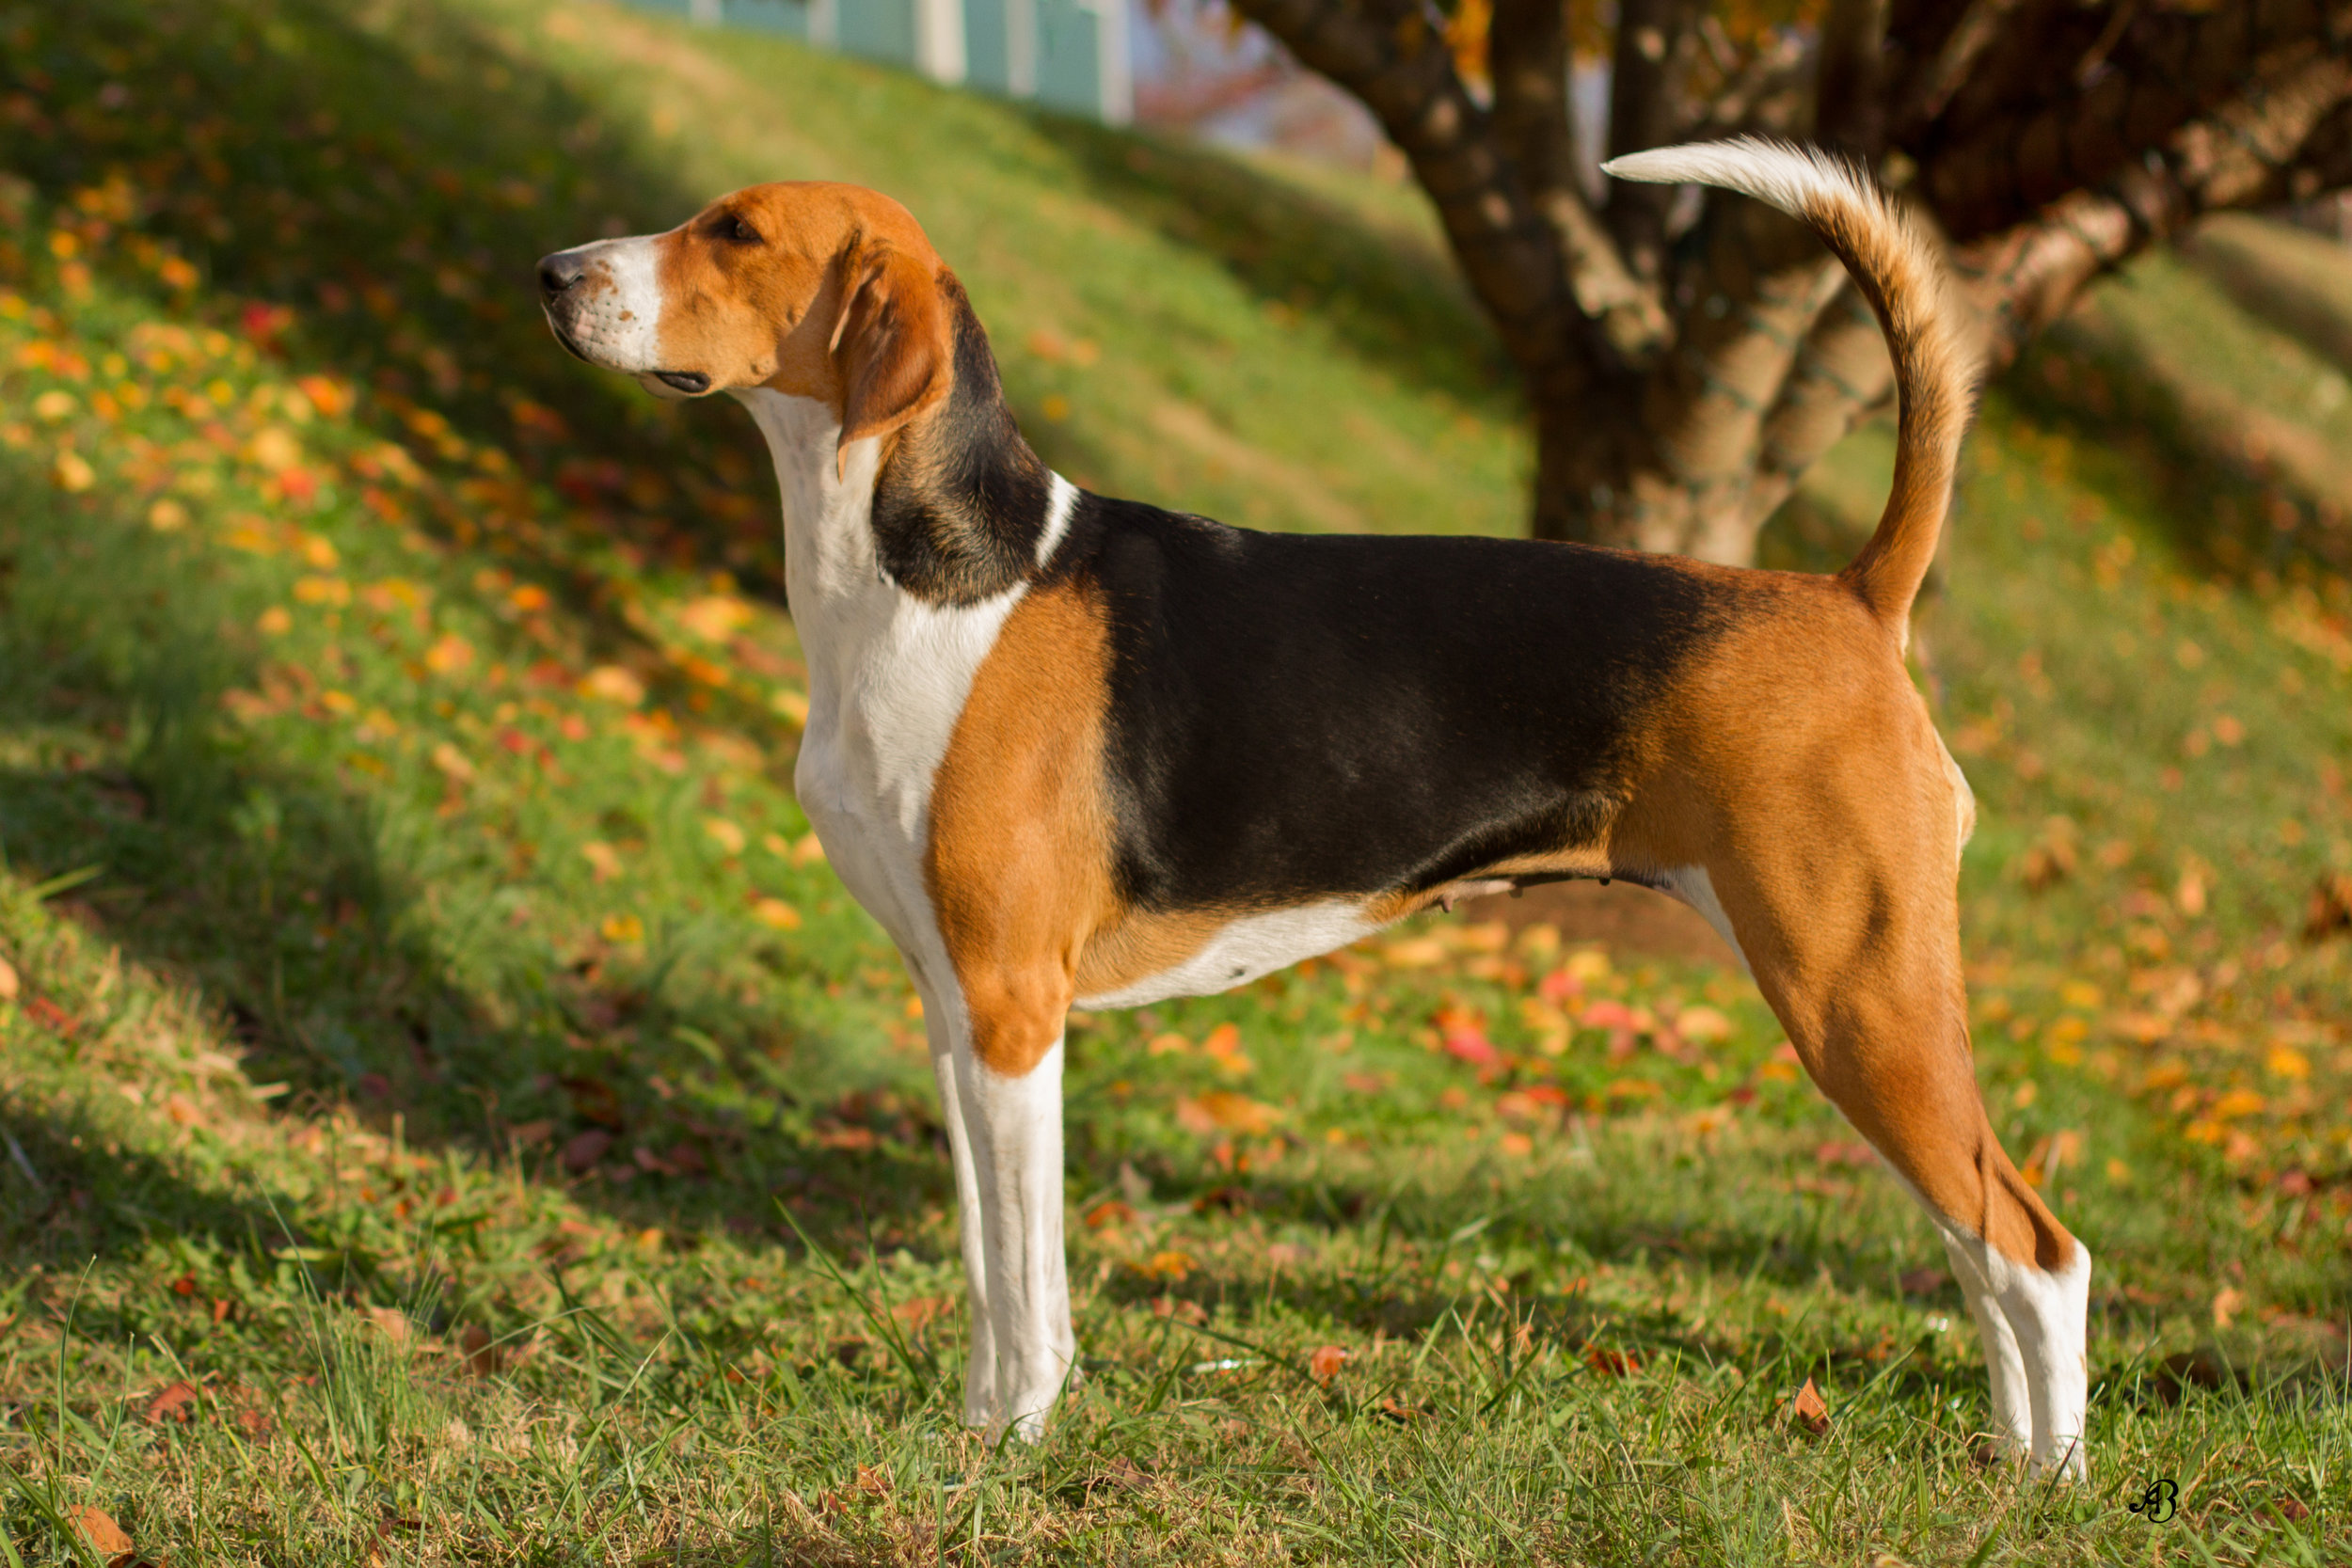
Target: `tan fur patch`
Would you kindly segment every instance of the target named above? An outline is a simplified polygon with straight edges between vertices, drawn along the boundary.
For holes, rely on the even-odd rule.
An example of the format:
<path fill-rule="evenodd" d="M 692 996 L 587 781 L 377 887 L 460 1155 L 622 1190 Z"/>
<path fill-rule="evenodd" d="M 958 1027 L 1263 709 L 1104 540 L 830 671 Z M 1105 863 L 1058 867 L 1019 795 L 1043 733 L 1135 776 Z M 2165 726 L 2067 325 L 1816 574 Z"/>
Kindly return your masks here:
<path fill-rule="evenodd" d="M 1051 1049 L 1074 993 L 1083 952 L 1095 929 L 1119 918 L 1111 880 L 1109 814 L 1102 761 L 1108 657 L 1107 633 L 1098 609 L 1073 586 L 1033 590 L 1012 610 L 977 677 L 933 784 L 926 874 L 939 927 L 970 1010 L 976 1054 L 999 1074 L 1025 1075 Z"/>

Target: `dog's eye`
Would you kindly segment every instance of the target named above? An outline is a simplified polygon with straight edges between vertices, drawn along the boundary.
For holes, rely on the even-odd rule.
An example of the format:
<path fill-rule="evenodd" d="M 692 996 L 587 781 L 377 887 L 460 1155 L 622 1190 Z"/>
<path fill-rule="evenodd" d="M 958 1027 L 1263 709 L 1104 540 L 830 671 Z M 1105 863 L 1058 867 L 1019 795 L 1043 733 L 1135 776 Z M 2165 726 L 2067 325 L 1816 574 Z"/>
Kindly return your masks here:
<path fill-rule="evenodd" d="M 735 243 L 748 245 L 759 244 L 761 238 L 758 231 L 739 216 L 730 216 L 724 222 L 721 230 L 723 237 Z"/>

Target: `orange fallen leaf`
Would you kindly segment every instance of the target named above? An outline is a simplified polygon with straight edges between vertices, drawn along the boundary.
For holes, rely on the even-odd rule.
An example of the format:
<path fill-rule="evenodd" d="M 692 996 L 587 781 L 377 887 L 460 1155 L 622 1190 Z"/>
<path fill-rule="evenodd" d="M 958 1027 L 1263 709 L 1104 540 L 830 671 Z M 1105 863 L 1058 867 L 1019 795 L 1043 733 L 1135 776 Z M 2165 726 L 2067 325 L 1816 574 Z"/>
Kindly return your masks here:
<path fill-rule="evenodd" d="M 144 1412 L 144 1418 L 154 1425 L 167 1421 L 185 1422 L 193 1419 L 195 1413 L 191 1406 L 200 1394 L 196 1385 L 185 1381 L 178 1381 L 168 1386 L 149 1401 Z"/>
<path fill-rule="evenodd" d="M 1351 1354 L 1343 1348 L 1334 1345 L 1323 1345 L 1311 1352 L 1308 1364 L 1311 1376 L 1320 1385 L 1328 1386 Z"/>
<path fill-rule="evenodd" d="M 1829 1410 L 1813 1381 L 1809 1377 L 1789 1402 L 1788 1409 L 1794 1422 L 1809 1434 L 1818 1437 L 1826 1434 L 1830 1424 Z"/>
<path fill-rule="evenodd" d="M 19 994 L 21 984 L 16 970 L 4 958 L 0 958 L 0 1001 L 14 1001 Z"/>
<path fill-rule="evenodd" d="M 2223 1287 L 2214 1297 L 2210 1307 L 2215 1328 L 2225 1329 L 2231 1326 L 2235 1318 L 2244 1308 L 2247 1298 L 2244 1291 L 2235 1287 Z"/>
<path fill-rule="evenodd" d="M 1280 1118 L 1281 1112 L 1276 1107 L 1234 1092 L 1213 1089 L 1198 1097 L 1179 1101 L 1175 1109 L 1176 1120 L 1185 1131 L 1203 1135 L 1221 1131 L 1261 1135 L 1270 1132 Z"/>
<path fill-rule="evenodd" d="M 1639 1358 L 1630 1353 L 1588 1344 L 1584 1358 L 1587 1366 L 1599 1374 L 1613 1377 L 1627 1377 L 1638 1372 L 1640 1366 Z"/>
<path fill-rule="evenodd" d="M 440 674 L 453 674 L 461 672 L 470 665 L 474 657 L 474 649 L 466 639 L 454 633 L 448 633 L 437 640 L 427 650 L 423 662 L 428 670 Z"/>
<path fill-rule="evenodd" d="M 111 1516 L 93 1506 L 84 1505 L 72 1511 L 71 1516 L 83 1538 L 94 1551 L 109 1558 L 135 1550 L 133 1542 Z"/>

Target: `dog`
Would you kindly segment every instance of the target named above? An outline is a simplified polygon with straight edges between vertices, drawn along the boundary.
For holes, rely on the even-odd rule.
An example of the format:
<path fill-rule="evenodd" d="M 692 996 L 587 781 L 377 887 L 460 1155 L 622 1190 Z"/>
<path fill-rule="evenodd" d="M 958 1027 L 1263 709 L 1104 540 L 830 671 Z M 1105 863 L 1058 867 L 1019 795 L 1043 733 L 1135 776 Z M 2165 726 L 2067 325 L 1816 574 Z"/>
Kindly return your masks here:
<path fill-rule="evenodd" d="M 733 394 L 764 433 L 782 489 L 789 602 L 810 671 L 797 795 L 841 880 L 896 942 L 921 999 L 953 1163 L 973 1324 L 964 1414 L 990 1435 L 1036 1438 L 1076 1361 L 1064 1259 L 1061 1092 L 1065 1013 L 1223 991 L 1453 899 L 1562 878 L 1628 879 L 1697 908 L 1737 949 L 1817 1085 L 1873 1146 L 1938 1228 L 1983 1342 L 1997 1440 L 2037 1470 L 2083 1477 L 2089 1255 L 2016 1171 L 1990 1126 L 1973 1076 L 1955 887 L 1974 800 L 1905 671 L 1909 611 L 1936 549 L 1971 403 L 1974 365 L 1947 309 L 1935 248 L 1864 174 L 1814 150 L 1742 139 L 1649 151 L 1607 166 L 1618 179 L 1718 186 L 1766 201 L 1813 226 L 1877 310 L 1898 375 L 1900 434 L 1890 499 L 1867 546 L 1835 577 L 1742 570 L 1628 551 L 1496 538 L 1267 535 L 1082 491 L 1045 467 L 1020 436 L 979 320 L 911 214 L 881 194 L 832 182 L 767 183 L 725 196 L 668 233 L 589 243 L 539 262 L 544 312 L 564 347 L 668 399 Z"/>

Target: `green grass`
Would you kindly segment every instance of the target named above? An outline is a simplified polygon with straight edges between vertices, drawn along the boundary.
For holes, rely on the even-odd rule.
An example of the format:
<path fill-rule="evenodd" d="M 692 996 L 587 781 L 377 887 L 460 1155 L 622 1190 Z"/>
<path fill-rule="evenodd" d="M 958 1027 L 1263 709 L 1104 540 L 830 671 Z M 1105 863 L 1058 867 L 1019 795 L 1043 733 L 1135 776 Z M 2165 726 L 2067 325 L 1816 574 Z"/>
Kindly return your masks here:
<path fill-rule="evenodd" d="M 801 671 L 780 601 L 773 499 L 748 426 L 729 406 L 665 407 L 566 361 L 530 309 L 529 261 L 582 236 L 667 224 L 722 187 L 780 174 L 858 178 L 907 198 L 973 288 L 1027 429 L 1073 478 L 1266 526 L 1509 530 L 1520 513 L 1518 407 L 1410 194 L 1111 134 L 940 91 L 862 65 L 581 5 L 172 1 L 0 13 L 0 954 L 17 982 L 0 1021 L 0 1540 L 25 1564 L 93 1560 L 72 1521 L 94 1507 L 169 1561 L 2340 1561 L 2345 1553 L 2349 942 L 2301 937 L 2314 884 L 2352 869 L 2352 592 L 2329 569 L 2317 500 L 2233 557 L 2212 511 L 2285 482 L 2218 463 L 2199 424 L 2059 396 L 2088 375 L 2166 385 L 2131 341 L 2063 340 L 1991 401 L 1921 646 L 1920 673 L 1979 793 L 1983 823 L 1963 875 L 1982 1078 L 2003 1136 L 2095 1251 L 2091 1484 L 2055 1492 L 1974 1462 L 1983 1371 L 1929 1231 L 1797 1075 L 1754 990 L 1737 976 L 1438 920 L 1229 996 L 1073 1023 L 1070 1103 L 1073 1283 L 1088 1374 L 1040 1447 L 988 1453 L 958 1423 L 962 1324 L 950 1192 L 911 994 L 886 944 L 826 871 L 788 791 Z M 1834 561 L 1873 503 L 1884 437 L 1866 431 L 1774 531 L 1777 558 Z M 2275 328 L 2163 263 L 2100 303 L 2254 344 Z M 2332 439 L 2269 383 L 2255 354 L 2233 395 Z M 2182 1517 L 2152 1526 L 2125 1507 L 2156 1476 L 2181 1483 Z M 1834 1412 L 1819 1439 L 1780 1413 L 1808 1376 Z"/>

